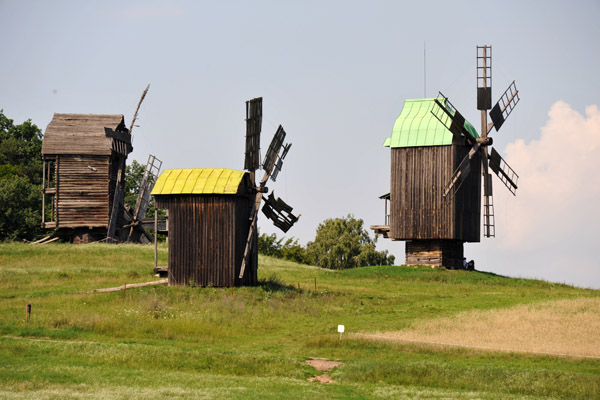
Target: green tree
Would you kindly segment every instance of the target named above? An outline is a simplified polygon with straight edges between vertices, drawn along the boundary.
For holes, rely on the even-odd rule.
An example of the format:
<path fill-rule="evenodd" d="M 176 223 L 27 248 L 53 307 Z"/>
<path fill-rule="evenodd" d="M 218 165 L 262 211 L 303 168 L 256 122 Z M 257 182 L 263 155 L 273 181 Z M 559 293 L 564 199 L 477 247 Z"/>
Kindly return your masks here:
<path fill-rule="evenodd" d="M 351 214 L 344 218 L 327 219 L 318 226 L 315 240 L 307 244 L 306 250 L 311 263 L 324 268 L 335 269 L 343 269 L 371 265 L 392 265 L 395 259 L 394 255 L 388 255 L 387 250 L 379 252 L 375 250 L 376 237 L 373 241 L 369 236 L 368 232 L 363 228 L 363 219 L 355 219 Z"/>
<path fill-rule="evenodd" d="M 310 261 L 305 248 L 300 244 L 298 239 L 292 237 L 283 242 L 285 238 L 277 238 L 275 233 L 268 235 L 264 233 L 258 236 L 258 253 L 270 256 L 290 260 L 298 263 L 309 264 Z"/>
<path fill-rule="evenodd" d="M 283 258 L 282 245 L 283 238 L 278 239 L 275 233 L 268 235 L 263 233 L 258 236 L 258 249 L 259 253 L 265 255 L 279 258 Z"/>
<path fill-rule="evenodd" d="M 310 264 L 310 259 L 307 252 L 306 248 L 302 246 L 296 238 L 291 237 L 284 243 L 281 249 L 283 258 L 292 261 L 299 263 L 306 264 Z"/>
<path fill-rule="evenodd" d="M 32 239 L 42 234 L 41 226 L 41 192 L 42 170 L 41 150 L 42 142 L 42 131 L 34 124 L 28 120 L 19 125 L 15 125 L 13 120 L 6 117 L 0 109 L 0 240 L 12 240 L 20 238 Z"/>

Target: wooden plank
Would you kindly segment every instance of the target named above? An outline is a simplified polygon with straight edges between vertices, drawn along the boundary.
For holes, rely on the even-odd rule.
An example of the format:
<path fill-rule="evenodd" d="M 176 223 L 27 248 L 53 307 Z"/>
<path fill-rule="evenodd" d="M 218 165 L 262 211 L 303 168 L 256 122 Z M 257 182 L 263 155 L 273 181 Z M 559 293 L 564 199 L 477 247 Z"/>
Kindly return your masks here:
<path fill-rule="evenodd" d="M 162 279 L 160 280 L 142 283 L 129 284 L 125 284 L 121 286 L 108 288 L 95 289 L 83 292 L 77 292 L 82 293 L 88 294 L 93 293 L 103 293 L 119 291 L 128 289 L 144 287 L 159 285 L 163 285 L 168 283 L 168 279 Z"/>

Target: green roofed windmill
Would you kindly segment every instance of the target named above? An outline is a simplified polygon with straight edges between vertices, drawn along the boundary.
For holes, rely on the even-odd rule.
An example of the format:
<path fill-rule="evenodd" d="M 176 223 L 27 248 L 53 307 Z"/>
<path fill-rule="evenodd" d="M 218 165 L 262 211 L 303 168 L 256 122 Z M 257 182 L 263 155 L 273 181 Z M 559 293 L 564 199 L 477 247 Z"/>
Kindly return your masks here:
<path fill-rule="evenodd" d="M 385 224 L 370 226 L 373 230 L 387 238 L 406 241 L 406 265 L 426 265 L 463 268 L 463 242 L 479 242 L 481 221 L 481 176 L 483 180 L 484 237 L 495 237 L 491 169 L 514 195 L 517 188 L 518 176 L 495 150 L 491 148 L 492 138 L 488 136 L 493 128 L 499 129 L 519 101 L 518 92 L 514 80 L 495 105 L 491 107 L 491 46 L 477 46 L 477 107 L 481 112 L 481 136 L 441 92 L 436 99 L 406 100 L 402 112 L 395 122 L 391 137 L 385 140 L 384 146 L 391 148 L 391 193 L 381 196 L 386 202 Z M 487 112 L 490 108 L 491 123 L 487 123 Z"/>
<path fill-rule="evenodd" d="M 291 144 L 284 145 L 285 132 L 280 125 L 262 163 L 264 175 L 258 186 L 255 181 L 255 172 L 260 166 L 260 136 L 262 117 L 262 97 L 246 102 L 246 121 L 247 125 L 245 171 L 226 169 L 205 168 L 166 170 L 159 177 L 152 191 L 157 207 L 168 209 L 168 234 L 169 238 L 168 275 L 169 285 L 189 285 L 225 287 L 257 284 L 258 259 L 257 219 L 264 193 L 268 191 L 266 184 L 269 178 L 275 180 Z M 292 214 L 292 208 L 272 193 L 266 199 L 261 211 L 286 233 L 299 218 Z"/>

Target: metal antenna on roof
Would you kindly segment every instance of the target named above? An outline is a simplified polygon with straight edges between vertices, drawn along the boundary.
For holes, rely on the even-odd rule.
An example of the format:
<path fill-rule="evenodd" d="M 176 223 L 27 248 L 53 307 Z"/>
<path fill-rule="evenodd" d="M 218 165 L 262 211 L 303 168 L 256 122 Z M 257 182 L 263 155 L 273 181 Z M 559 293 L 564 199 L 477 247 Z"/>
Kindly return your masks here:
<path fill-rule="evenodd" d="M 424 41 L 424 78 L 424 98 L 426 98 L 426 42 Z"/>

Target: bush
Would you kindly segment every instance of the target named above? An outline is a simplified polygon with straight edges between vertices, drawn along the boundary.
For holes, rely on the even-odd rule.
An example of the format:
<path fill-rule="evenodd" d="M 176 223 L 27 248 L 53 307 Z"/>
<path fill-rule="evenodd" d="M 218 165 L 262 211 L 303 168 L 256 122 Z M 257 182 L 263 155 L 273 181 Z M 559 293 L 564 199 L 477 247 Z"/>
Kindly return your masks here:
<path fill-rule="evenodd" d="M 258 250 L 260 254 L 285 259 L 299 263 L 306 264 L 310 264 L 309 259 L 305 248 L 299 243 L 298 239 L 292 237 L 286 240 L 284 244 L 282 244 L 284 238 L 280 238 L 278 239 L 275 233 L 268 235 L 264 233 L 259 235 L 258 240 Z"/>
<path fill-rule="evenodd" d="M 317 233 L 314 241 L 308 243 L 306 248 L 308 259 L 314 264 L 323 268 L 336 269 L 343 269 L 371 265 L 390 265 L 394 263 L 395 257 L 388 254 L 387 250 L 381 252 L 375 251 L 375 244 L 377 237 L 372 241 L 368 233 L 363 227 L 363 219 L 355 219 L 351 214 L 344 218 L 327 219 L 318 226 Z"/>

